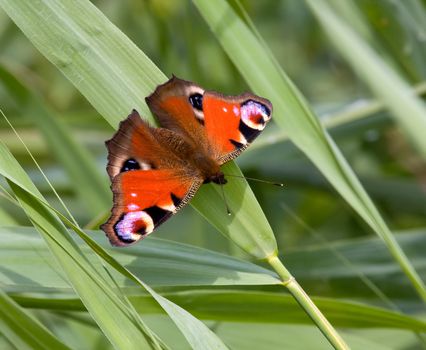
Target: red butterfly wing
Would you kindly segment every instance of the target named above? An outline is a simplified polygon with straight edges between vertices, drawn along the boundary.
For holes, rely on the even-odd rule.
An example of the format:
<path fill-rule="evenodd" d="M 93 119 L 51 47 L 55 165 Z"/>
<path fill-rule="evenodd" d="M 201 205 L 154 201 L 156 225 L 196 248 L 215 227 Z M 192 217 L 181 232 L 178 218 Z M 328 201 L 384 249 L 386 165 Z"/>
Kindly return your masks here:
<path fill-rule="evenodd" d="M 207 137 L 212 147 L 215 158 L 222 164 L 237 157 L 244 149 L 246 149 L 263 130 L 271 118 L 272 108 L 272 104 L 267 100 L 249 93 L 247 93 L 237 96 L 226 96 L 213 92 L 205 92 L 203 99 L 204 120 Z"/>
<path fill-rule="evenodd" d="M 191 139 L 198 148 L 205 151 L 207 155 L 215 159 L 220 165 L 236 157 L 259 135 L 271 118 L 272 105 L 268 100 L 249 93 L 236 96 L 227 96 L 214 92 L 204 90 L 193 83 L 173 77 L 166 83 L 157 87 L 156 91 L 150 96 L 146 100 L 153 113 L 157 116 L 161 126 L 174 131 Z"/>
<path fill-rule="evenodd" d="M 194 182 L 176 175 L 173 169 L 159 169 L 157 170 L 140 170 L 124 172 L 115 177 L 112 185 L 114 196 L 114 205 L 111 216 L 107 222 L 101 227 L 107 234 L 112 244 L 120 246 L 128 245 L 146 237 L 150 233 L 174 214 L 184 205 L 185 205 L 198 189 L 202 182 L 198 180 Z"/>
<path fill-rule="evenodd" d="M 112 187 L 114 199 L 114 204 L 110 218 L 101 228 L 106 232 L 112 244 L 120 246 L 131 244 L 145 237 L 180 209 L 195 193 L 203 181 L 184 163 L 179 155 L 184 155 L 190 151 L 183 140 L 172 131 L 160 128 L 152 128 L 142 120 L 137 112 L 133 112 L 127 119 L 120 123 L 119 129 L 112 139 L 106 143 L 109 151 L 107 171 L 112 180 Z"/>
<path fill-rule="evenodd" d="M 172 131 L 183 136 L 198 151 L 205 152 L 207 156 L 209 152 L 209 145 L 205 131 L 204 124 L 204 118 L 202 110 L 193 107 L 190 102 L 191 96 L 201 96 L 205 93 L 202 88 L 190 82 L 179 79 L 173 76 L 170 80 L 163 84 L 158 86 L 154 92 L 146 98 L 146 102 L 158 121 L 161 127 Z"/>

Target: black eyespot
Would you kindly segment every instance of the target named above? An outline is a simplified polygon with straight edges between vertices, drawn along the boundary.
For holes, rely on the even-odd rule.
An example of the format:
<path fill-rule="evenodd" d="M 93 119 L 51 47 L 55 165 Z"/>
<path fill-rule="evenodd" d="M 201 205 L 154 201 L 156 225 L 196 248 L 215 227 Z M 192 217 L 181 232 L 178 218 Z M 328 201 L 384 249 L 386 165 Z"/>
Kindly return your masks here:
<path fill-rule="evenodd" d="M 131 159 L 126 160 L 123 165 L 120 171 L 120 172 L 124 172 L 134 170 L 139 170 L 140 168 L 140 166 L 138 162 L 134 159 L 130 158 Z"/>
<path fill-rule="evenodd" d="M 203 97 L 201 94 L 197 93 L 196 93 L 189 96 L 189 101 L 194 108 L 201 111 L 203 110 L 202 101 L 203 101 Z"/>

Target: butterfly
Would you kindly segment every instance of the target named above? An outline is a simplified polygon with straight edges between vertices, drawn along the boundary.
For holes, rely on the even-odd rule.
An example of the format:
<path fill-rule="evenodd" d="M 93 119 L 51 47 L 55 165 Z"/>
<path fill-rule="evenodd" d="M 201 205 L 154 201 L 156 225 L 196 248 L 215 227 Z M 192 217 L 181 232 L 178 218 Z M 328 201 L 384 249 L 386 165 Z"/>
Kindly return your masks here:
<path fill-rule="evenodd" d="M 245 93 L 237 96 L 227 96 L 211 91 L 207 91 L 193 83 L 174 77 L 159 87 L 146 99 L 146 103 L 159 122 L 160 128 L 153 127 L 141 118 L 136 109 L 120 124 L 118 130 L 110 140 L 106 141 L 108 152 L 108 160 L 107 171 L 112 183 L 113 205 L 110 218 L 101 227 L 113 246 L 127 246 L 145 238 L 186 204 L 195 194 L 201 185 L 210 182 L 222 185 L 228 183 L 219 167 L 237 157 L 259 135 L 271 118 L 272 105 L 268 100 L 249 93 Z"/>

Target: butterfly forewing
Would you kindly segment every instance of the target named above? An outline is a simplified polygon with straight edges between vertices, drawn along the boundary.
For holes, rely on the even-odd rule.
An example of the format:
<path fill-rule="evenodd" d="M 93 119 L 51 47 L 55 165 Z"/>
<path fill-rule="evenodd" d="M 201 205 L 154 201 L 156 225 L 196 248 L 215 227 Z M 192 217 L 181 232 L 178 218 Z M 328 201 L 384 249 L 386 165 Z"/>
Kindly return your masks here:
<path fill-rule="evenodd" d="M 236 157 L 253 142 L 253 141 L 263 130 L 271 118 L 272 106 L 269 101 L 249 93 L 246 93 L 239 96 L 226 96 L 213 92 L 206 92 L 203 99 L 205 128 L 208 139 L 212 146 L 211 148 L 215 158 L 222 164 Z"/>
<path fill-rule="evenodd" d="M 156 117 L 161 127 L 171 130 L 181 135 L 190 142 L 202 149 L 208 145 L 204 128 L 204 118 L 202 108 L 202 98 L 204 91 L 202 88 L 190 82 L 174 77 L 167 82 L 159 86 L 151 95 L 146 98 L 147 103 L 152 112 Z M 191 100 L 194 105 L 191 104 Z"/>
<path fill-rule="evenodd" d="M 259 135 L 271 118 L 272 110 L 272 105 L 268 100 L 249 93 L 236 96 L 227 96 L 211 91 L 206 91 L 193 83 L 174 77 L 156 89 L 154 93 L 146 99 L 151 110 L 157 117 L 161 126 L 165 128 L 170 129 L 191 139 L 198 149 L 202 150 L 210 157 L 222 164 L 236 157 Z"/>

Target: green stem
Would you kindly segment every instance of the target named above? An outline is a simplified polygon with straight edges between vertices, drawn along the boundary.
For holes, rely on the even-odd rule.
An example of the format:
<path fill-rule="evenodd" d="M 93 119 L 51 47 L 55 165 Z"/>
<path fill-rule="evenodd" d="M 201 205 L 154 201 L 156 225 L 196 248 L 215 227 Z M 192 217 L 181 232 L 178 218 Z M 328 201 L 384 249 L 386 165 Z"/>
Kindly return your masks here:
<path fill-rule="evenodd" d="M 349 347 L 317 307 L 290 273 L 285 267 L 277 256 L 275 255 L 268 258 L 268 262 L 282 279 L 283 283 L 299 304 L 305 311 L 334 348 L 340 350 L 347 350 Z"/>

